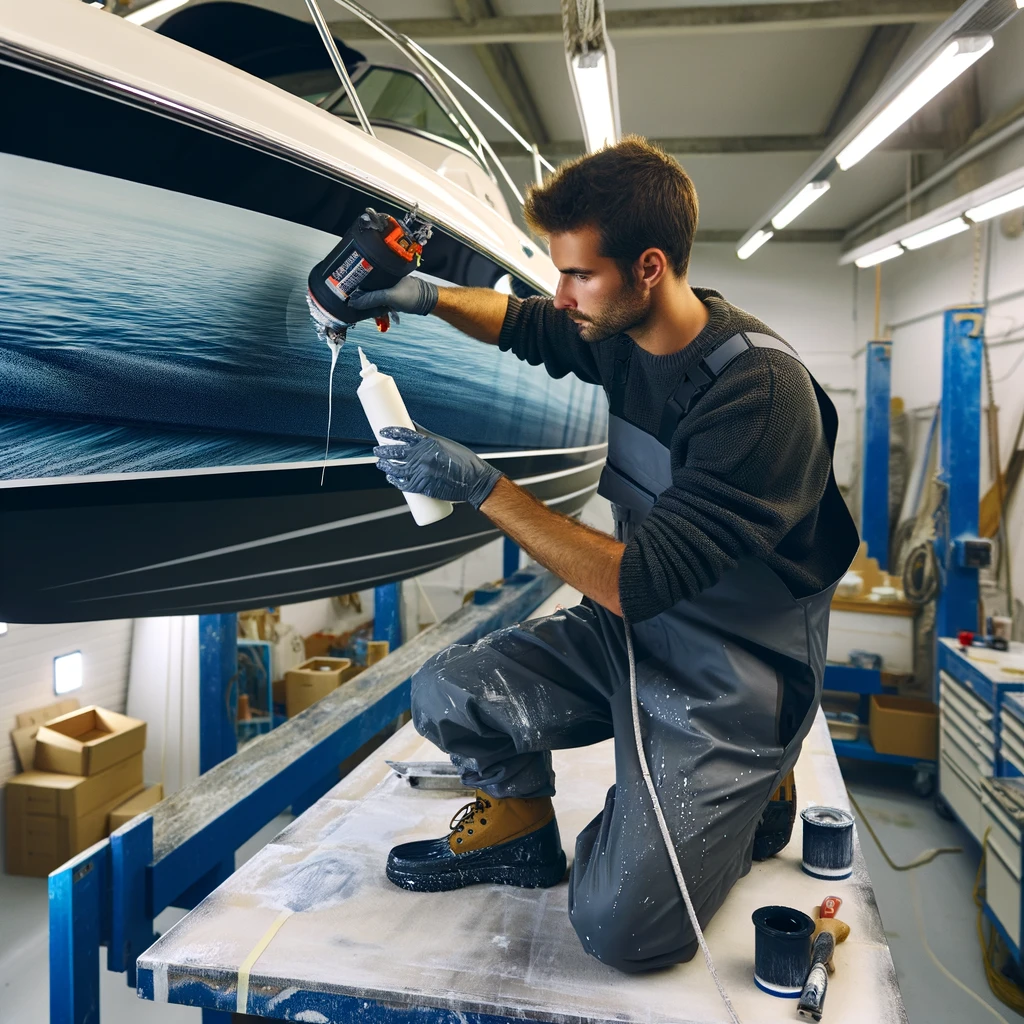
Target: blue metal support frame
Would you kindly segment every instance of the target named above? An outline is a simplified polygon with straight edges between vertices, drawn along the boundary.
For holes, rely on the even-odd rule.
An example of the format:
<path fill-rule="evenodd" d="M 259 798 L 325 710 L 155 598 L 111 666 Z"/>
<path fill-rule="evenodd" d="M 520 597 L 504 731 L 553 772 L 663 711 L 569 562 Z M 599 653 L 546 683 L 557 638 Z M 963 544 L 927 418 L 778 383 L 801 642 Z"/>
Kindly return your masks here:
<path fill-rule="evenodd" d="M 961 564 L 959 550 L 963 541 L 977 536 L 979 511 L 981 425 L 981 388 L 984 344 L 983 335 L 984 309 L 980 306 L 964 306 L 945 311 L 943 323 L 942 382 L 939 478 L 946 490 L 942 513 L 936 525 L 936 552 L 941 574 L 941 588 L 937 603 L 936 636 L 956 636 L 960 630 L 976 631 L 978 616 L 978 570 Z"/>
<path fill-rule="evenodd" d="M 389 641 L 389 648 L 392 652 L 402 644 L 401 608 L 401 596 L 400 583 L 396 582 L 375 587 L 374 604 L 374 616 L 373 639 L 377 641 L 384 640 Z"/>
<path fill-rule="evenodd" d="M 891 394 L 891 341 L 870 341 L 866 349 L 865 399 L 861 501 L 861 534 L 867 545 L 867 554 L 878 561 L 879 567 L 884 571 L 888 570 L 889 554 L 890 398 Z"/>
<path fill-rule="evenodd" d="M 199 616 L 199 698 L 200 722 L 199 769 L 202 774 L 234 754 L 238 748 L 235 722 L 237 702 L 237 614 Z"/>
<path fill-rule="evenodd" d="M 168 906 L 194 907 L 233 871 L 235 850 L 308 788 L 308 779 L 323 777 L 409 707 L 410 675 L 429 656 L 453 642 L 472 643 L 490 631 L 524 618 L 561 584 L 551 573 L 534 569 L 519 572 L 502 587 L 490 588 L 485 599 L 465 606 L 434 629 L 422 634 L 343 688 L 220 763 L 207 764 L 207 771 L 191 786 L 114 832 L 111 837 L 62 865 L 49 877 L 50 1024 L 100 1024 L 99 946 L 108 946 L 107 969 L 129 973 L 129 983 L 135 985 L 136 958 L 154 941 L 153 918 Z M 235 616 L 205 616 L 201 618 L 201 685 L 211 705 L 209 720 L 222 727 L 226 718 L 212 712 L 227 707 L 228 686 L 234 675 Z M 198 806 L 206 806 L 222 792 L 243 794 L 219 809 L 214 803 L 211 817 L 200 816 L 181 832 L 195 793 Z M 212 759 L 225 749 L 227 733 L 218 728 L 211 732 L 205 756 Z M 231 1015 L 217 1006 L 202 1011 L 205 1024 L 226 1024 Z M 152 998 L 152 975 L 137 978 L 139 992 Z M 161 815 L 162 830 L 158 835 L 155 815 Z M 246 786 L 236 786 L 240 775 Z"/>
<path fill-rule="evenodd" d="M 503 537 L 503 579 L 509 579 L 519 570 L 521 549 L 517 543 L 508 537 Z"/>

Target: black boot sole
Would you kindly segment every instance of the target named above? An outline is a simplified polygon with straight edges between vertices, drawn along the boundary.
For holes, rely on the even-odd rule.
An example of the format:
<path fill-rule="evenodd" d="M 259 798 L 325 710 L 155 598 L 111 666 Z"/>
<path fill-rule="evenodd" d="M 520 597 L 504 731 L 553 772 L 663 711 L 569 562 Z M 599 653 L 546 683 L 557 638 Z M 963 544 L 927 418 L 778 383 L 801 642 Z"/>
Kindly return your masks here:
<path fill-rule="evenodd" d="M 402 871 L 389 860 L 385 871 L 389 880 L 403 889 L 420 892 L 437 892 L 454 890 L 477 884 L 499 884 L 527 888 L 551 888 L 563 880 L 566 870 L 566 859 L 563 852 L 558 861 L 539 865 L 525 865 L 521 864 L 469 866 L 431 873 Z"/>

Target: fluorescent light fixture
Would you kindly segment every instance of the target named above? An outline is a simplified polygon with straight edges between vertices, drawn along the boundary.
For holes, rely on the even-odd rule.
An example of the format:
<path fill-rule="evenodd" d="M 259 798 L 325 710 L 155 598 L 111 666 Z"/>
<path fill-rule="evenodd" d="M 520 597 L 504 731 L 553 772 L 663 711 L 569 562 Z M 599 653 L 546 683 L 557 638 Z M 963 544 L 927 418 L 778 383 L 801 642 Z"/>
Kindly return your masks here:
<path fill-rule="evenodd" d="M 1011 211 L 1024 207 L 1024 188 L 1020 188 L 1002 196 L 966 210 L 965 213 L 966 217 L 975 222 L 982 222 Z"/>
<path fill-rule="evenodd" d="M 156 0 L 143 8 L 125 16 L 124 20 L 139 25 L 143 25 L 175 10 L 185 5 L 190 0 Z"/>
<path fill-rule="evenodd" d="M 59 695 L 78 689 L 82 686 L 83 676 L 83 655 L 78 651 L 54 658 L 54 692 Z"/>
<path fill-rule="evenodd" d="M 855 260 L 855 265 L 859 268 L 864 269 L 895 258 L 903 254 L 905 250 L 898 244 L 893 244 L 880 249 L 874 252 L 865 255 Z"/>
<path fill-rule="evenodd" d="M 592 51 L 588 53 L 574 56 L 569 63 L 578 101 L 587 152 L 594 152 L 608 145 L 613 145 L 618 141 L 611 71 L 607 55 L 602 51 Z"/>
<path fill-rule="evenodd" d="M 774 236 L 774 232 L 762 229 L 758 231 L 753 235 L 742 245 L 737 250 L 737 255 L 739 259 L 743 260 L 747 259 Z"/>
<path fill-rule="evenodd" d="M 772 218 L 772 227 L 780 230 L 789 225 L 795 218 L 829 190 L 830 186 L 829 181 L 816 181 L 809 183 Z"/>
<path fill-rule="evenodd" d="M 992 48 L 994 42 L 989 34 L 962 38 L 953 40 L 837 155 L 836 162 L 843 171 L 852 167 L 887 138 L 934 97 Z"/>
<path fill-rule="evenodd" d="M 968 230 L 970 226 L 962 217 L 958 216 L 950 220 L 907 237 L 899 240 L 906 249 L 915 250 L 950 237 Z"/>

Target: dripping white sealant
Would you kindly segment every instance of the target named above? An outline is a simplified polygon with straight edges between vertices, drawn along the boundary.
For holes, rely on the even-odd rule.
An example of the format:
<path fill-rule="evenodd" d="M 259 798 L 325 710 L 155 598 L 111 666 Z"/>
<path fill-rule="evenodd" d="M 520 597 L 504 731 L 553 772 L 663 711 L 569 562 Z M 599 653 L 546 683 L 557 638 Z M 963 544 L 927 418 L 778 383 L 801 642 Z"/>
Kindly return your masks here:
<path fill-rule="evenodd" d="M 343 340 L 332 340 L 324 331 L 322 335 L 331 352 L 331 362 L 329 374 L 328 409 L 327 429 L 324 461 L 322 469 L 321 486 L 323 487 L 328 460 L 333 408 L 333 379 L 340 350 L 344 342 Z"/>

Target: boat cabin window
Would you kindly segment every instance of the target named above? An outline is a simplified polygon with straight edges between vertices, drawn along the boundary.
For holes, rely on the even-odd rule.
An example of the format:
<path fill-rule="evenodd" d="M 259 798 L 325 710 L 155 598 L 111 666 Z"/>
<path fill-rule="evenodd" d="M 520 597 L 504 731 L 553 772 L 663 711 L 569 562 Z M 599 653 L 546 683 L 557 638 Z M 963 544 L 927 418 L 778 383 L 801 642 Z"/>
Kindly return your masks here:
<path fill-rule="evenodd" d="M 372 66 L 355 81 L 355 88 L 371 123 L 403 127 L 426 133 L 464 147 L 465 142 L 457 128 L 440 105 L 417 76 L 400 69 Z M 355 120 L 355 114 L 347 95 L 343 95 L 330 109 L 331 113 L 349 120 Z"/>

